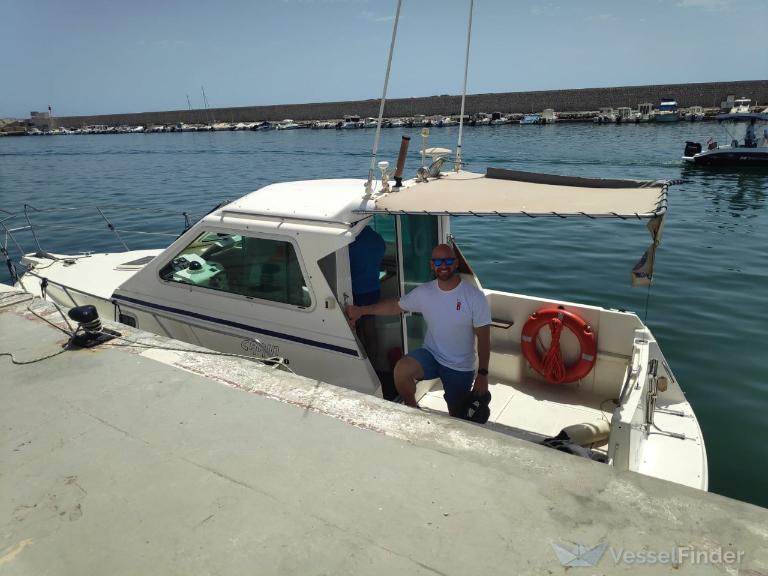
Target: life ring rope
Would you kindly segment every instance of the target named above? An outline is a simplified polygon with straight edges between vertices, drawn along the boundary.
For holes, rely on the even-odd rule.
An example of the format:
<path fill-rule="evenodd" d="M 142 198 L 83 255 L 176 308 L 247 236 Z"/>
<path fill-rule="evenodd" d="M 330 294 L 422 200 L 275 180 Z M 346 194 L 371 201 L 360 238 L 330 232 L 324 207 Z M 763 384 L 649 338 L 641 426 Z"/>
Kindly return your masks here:
<path fill-rule="evenodd" d="M 555 308 L 544 307 L 531 314 L 522 329 L 521 348 L 524 356 L 534 370 L 542 375 L 551 384 L 563 384 L 578 380 L 589 374 L 595 363 L 597 351 L 596 335 L 589 324 L 580 316 L 561 307 Z M 560 340 L 563 328 L 568 328 L 578 339 L 580 349 L 578 359 L 573 365 L 566 367 L 563 359 Z M 538 333 L 545 325 L 550 328 L 551 340 L 549 348 L 541 355 L 536 347 Z"/>
<path fill-rule="evenodd" d="M 548 381 L 560 383 L 564 380 L 566 373 L 566 369 L 560 346 L 560 337 L 562 333 L 563 325 L 562 321 L 557 318 L 553 318 L 549 323 L 551 335 L 551 341 L 550 346 L 545 354 L 542 362 L 543 374 Z"/>

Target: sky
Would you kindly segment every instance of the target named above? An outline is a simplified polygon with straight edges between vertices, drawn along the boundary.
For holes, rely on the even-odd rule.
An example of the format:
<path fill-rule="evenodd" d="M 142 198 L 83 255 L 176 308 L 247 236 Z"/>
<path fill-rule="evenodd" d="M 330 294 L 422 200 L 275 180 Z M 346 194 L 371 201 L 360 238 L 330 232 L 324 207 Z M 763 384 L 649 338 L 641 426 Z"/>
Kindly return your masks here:
<path fill-rule="evenodd" d="M 56 116 L 185 109 L 188 97 L 193 108 L 203 107 L 201 89 L 203 85 L 211 107 L 221 107 L 351 100 L 380 98 L 397 0 L 0 0 L 0 117 L 27 118 L 30 111 L 51 108 Z M 768 0 L 475 0 L 468 85 L 468 93 L 479 93 L 676 83 L 768 79 Z M 462 93 L 469 0 L 403 0 L 388 96 L 392 98 Z"/>

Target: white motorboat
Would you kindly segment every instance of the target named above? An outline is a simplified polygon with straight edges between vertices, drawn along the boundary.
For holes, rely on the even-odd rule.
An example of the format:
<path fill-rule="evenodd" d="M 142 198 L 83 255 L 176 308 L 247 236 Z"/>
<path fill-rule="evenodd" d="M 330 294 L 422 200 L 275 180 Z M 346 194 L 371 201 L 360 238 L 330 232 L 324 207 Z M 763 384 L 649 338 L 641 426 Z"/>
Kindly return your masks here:
<path fill-rule="evenodd" d="M 600 109 L 598 115 L 593 118 L 593 122 L 599 124 L 612 123 L 616 123 L 616 115 L 613 108 L 604 108 L 606 107 Z"/>
<path fill-rule="evenodd" d="M 285 119 L 274 127 L 278 130 L 290 130 L 299 129 L 303 127 L 291 119 Z"/>
<path fill-rule="evenodd" d="M 738 114 L 749 113 L 751 109 L 752 104 L 751 99 L 744 97 L 733 100 L 733 105 L 729 112 L 731 114 Z"/>
<path fill-rule="evenodd" d="M 680 119 L 678 111 L 677 102 L 672 99 L 662 99 L 658 108 L 654 113 L 654 121 L 667 123 L 672 122 L 676 122 Z"/>
<path fill-rule="evenodd" d="M 704 120 L 705 116 L 703 107 L 696 105 L 688 108 L 684 115 L 684 119 L 691 122 Z"/>
<path fill-rule="evenodd" d="M 512 122 L 508 115 L 499 112 L 495 112 L 491 114 L 490 126 L 491 125 L 495 126 L 500 125 L 504 125 L 509 124 Z"/>
<path fill-rule="evenodd" d="M 725 145 L 720 145 L 711 138 L 707 143 L 707 147 L 703 151 L 701 143 L 689 141 L 686 144 L 682 160 L 688 163 L 700 166 L 715 167 L 768 167 L 768 109 L 761 113 L 753 112 L 741 112 L 721 114 L 716 117 L 717 121 L 723 126 L 730 143 Z M 737 133 L 743 126 L 743 135 Z M 761 135 L 758 131 L 758 127 L 763 127 Z"/>
<path fill-rule="evenodd" d="M 482 113 L 476 113 L 474 120 L 474 124 L 477 126 L 487 126 L 491 124 L 492 119 L 490 114 Z"/>
<path fill-rule="evenodd" d="M 355 115 L 347 115 L 341 123 L 339 127 L 342 129 L 357 129 L 363 127 L 363 123 L 360 117 Z"/>
<path fill-rule="evenodd" d="M 557 120 L 557 115 L 553 109 L 549 108 L 544 110 L 541 114 L 541 124 L 554 124 Z"/>
<path fill-rule="evenodd" d="M 653 103 L 642 103 L 638 105 L 638 109 L 635 113 L 638 123 L 645 123 L 653 121 Z"/>
<path fill-rule="evenodd" d="M 640 117 L 635 114 L 630 107 L 620 107 L 616 109 L 616 123 L 633 123 L 637 122 Z"/>
<path fill-rule="evenodd" d="M 537 125 L 543 123 L 541 116 L 538 114 L 525 114 L 518 124 L 525 125 Z"/>
<path fill-rule="evenodd" d="M 428 182 L 409 181 L 389 192 L 367 195 L 361 179 L 286 182 L 269 185 L 208 214 L 164 249 L 80 255 L 29 253 L 21 260 L 27 271 L 15 285 L 66 307 L 93 303 L 101 315 L 139 328 L 222 351 L 283 359 L 297 373 L 369 394 L 387 395 L 396 358 L 421 345 L 424 334 L 424 319 L 415 314 L 375 318 L 376 345 L 366 350 L 346 321 L 343 308 L 352 295 L 348 246 L 367 224 L 375 228 L 386 241 L 387 254 L 380 265 L 382 297 L 398 297 L 430 278 L 428 262 L 432 246 L 440 242 L 455 243 L 463 280 L 481 287 L 492 309 L 491 428 L 538 442 L 567 430 L 590 454 L 615 466 L 706 490 L 707 486 L 707 456 L 698 422 L 653 334 L 634 313 L 484 288 L 451 234 L 451 217 L 493 215 L 580 218 L 617 218 L 616 223 L 650 219 L 654 242 L 645 256 L 652 263 L 666 211 L 667 182 L 608 181 L 541 175 L 490 169 L 484 174 L 465 172 L 439 173 Z M 542 329 L 531 345 L 529 326 L 546 307 L 581 318 L 583 332 L 595 337 L 589 371 L 569 384 L 553 384 L 532 366 L 550 344 L 549 330 Z M 559 345 L 568 370 L 587 359 L 582 335 L 565 331 Z M 446 412 L 439 380 L 421 382 L 416 395 L 423 408 Z M 525 351 L 526 339 L 536 352 Z"/>

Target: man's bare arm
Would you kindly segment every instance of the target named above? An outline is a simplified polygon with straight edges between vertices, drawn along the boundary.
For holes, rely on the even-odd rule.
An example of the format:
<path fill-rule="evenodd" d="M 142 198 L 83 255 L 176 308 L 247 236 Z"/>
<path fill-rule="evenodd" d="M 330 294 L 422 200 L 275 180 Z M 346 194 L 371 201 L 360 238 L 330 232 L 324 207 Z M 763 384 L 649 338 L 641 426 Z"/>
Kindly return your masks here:
<path fill-rule="evenodd" d="M 489 365 L 490 355 L 490 325 L 486 325 L 474 329 L 477 340 L 478 364 L 478 368 L 487 370 Z M 479 374 L 476 377 L 473 388 L 473 392 L 478 395 L 484 394 L 488 389 L 488 376 Z"/>
<path fill-rule="evenodd" d="M 361 306 L 348 305 L 346 308 L 347 315 L 351 322 L 355 322 L 361 317 L 367 315 L 381 316 L 382 315 L 395 315 L 400 314 L 405 311 L 399 305 L 399 299 L 385 299 L 371 305 Z"/>

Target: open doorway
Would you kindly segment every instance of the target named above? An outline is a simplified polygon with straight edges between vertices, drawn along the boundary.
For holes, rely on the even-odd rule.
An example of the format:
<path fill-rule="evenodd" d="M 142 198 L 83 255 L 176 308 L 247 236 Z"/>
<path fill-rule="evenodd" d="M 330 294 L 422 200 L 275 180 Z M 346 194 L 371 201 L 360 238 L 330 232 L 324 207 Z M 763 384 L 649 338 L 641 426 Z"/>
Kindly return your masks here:
<path fill-rule="evenodd" d="M 438 217 L 424 215 L 385 215 L 377 214 L 367 223 L 385 242 L 385 252 L 380 264 L 379 274 L 381 299 L 398 299 L 419 285 L 433 279 L 428 262 L 433 248 L 438 242 L 439 234 Z M 365 318 L 358 327 L 358 334 L 371 363 L 382 385 L 383 397 L 391 399 L 397 396 L 394 384 L 394 367 L 398 360 L 410 350 L 420 347 L 426 334 L 426 327 L 423 317 L 419 314 L 408 313 L 403 316 L 382 316 Z"/>
<path fill-rule="evenodd" d="M 440 225 L 438 217 L 426 215 L 398 215 L 376 214 L 366 222 L 367 231 L 359 230 L 356 242 L 364 234 L 371 237 L 371 229 L 384 243 L 383 257 L 379 258 L 380 250 L 366 248 L 371 244 L 360 242 L 367 247 L 361 251 L 350 245 L 321 260 L 320 267 L 342 307 L 353 300 L 351 257 L 363 259 L 367 265 L 372 263 L 378 267 L 378 299 L 398 299 L 419 285 L 434 279 L 429 264 L 431 252 L 440 237 Z M 380 381 L 383 397 L 390 400 L 398 396 L 394 384 L 394 367 L 399 359 L 410 350 L 421 347 L 426 333 L 426 325 L 421 314 L 407 313 L 403 315 L 362 317 L 357 323 L 356 331 L 360 346 Z"/>

